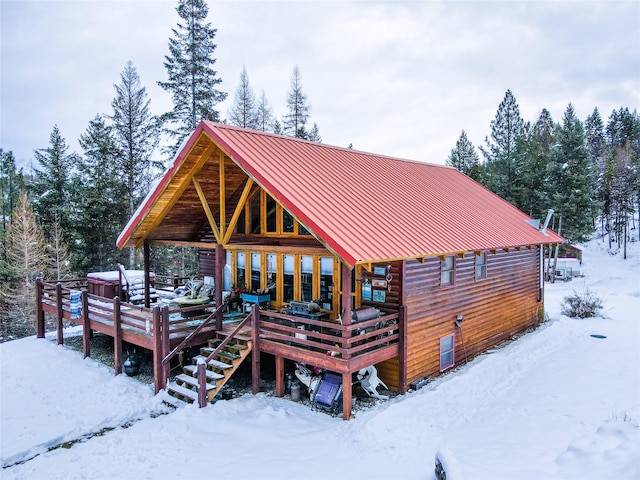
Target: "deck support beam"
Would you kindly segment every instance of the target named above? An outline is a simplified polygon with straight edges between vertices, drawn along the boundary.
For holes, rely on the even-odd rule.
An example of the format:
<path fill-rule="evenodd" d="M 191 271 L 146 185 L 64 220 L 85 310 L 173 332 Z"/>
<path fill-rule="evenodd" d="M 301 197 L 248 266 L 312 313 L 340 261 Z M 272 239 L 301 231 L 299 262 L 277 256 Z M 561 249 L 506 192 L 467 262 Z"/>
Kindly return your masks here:
<path fill-rule="evenodd" d="M 353 269 L 343 263 L 341 265 L 341 298 L 342 308 L 341 312 L 342 318 L 342 325 L 347 326 L 351 325 L 352 297 L 351 287 L 352 283 Z M 350 354 L 343 354 L 343 358 L 348 359 L 350 358 Z M 344 338 L 349 334 L 343 330 L 342 337 Z"/>
<path fill-rule="evenodd" d="M 151 290 L 150 285 L 150 249 L 149 242 L 145 240 L 143 244 L 144 280 L 144 304 L 145 308 L 150 308 L 150 294 Z"/>
<path fill-rule="evenodd" d="M 161 359 L 168 355 L 171 350 L 170 346 L 169 317 L 169 310 L 168 305 L 162 308 L 160 319 L 161 317 L 161 337 L 162 341 L 161 354 Z M 169 378 L 170 374 L 170 362 L 167 362 L 162 369 L 162 389 L 166 388 L 167 382 Z"/>
<path fill-rule="evenodd" d="M 275 356 L 276 376 L 276 397 L 283 397 L 285 393 L 285 387 L 284 382 L 285 378 L 284 365 L 284 357 L 277 355 Z"/>
<path fill-rule="evenodd" d="M 352 373 L 342 373 L 342 383 L 343 389 L 342 393 L 343 409 L 343 419 L 346 420 L 350 419 L 352 414 Z"/>
<path fill-rule="evenodd" d="M 41 279 L 37 277 L 36 282 L 36 330 L 37 338 L 45 338 L 45 330 L 44 311 L 42 307 L 43 289 L 43 284 Z"/>
<path fill-rule="evenodd" d="M 399 317 L 398 321 L 399 329 L 399 353 L 398 357 L 399 365 L 399 389 L 401 394 L 405 394 L 408 390 L 407 358 L 408 351 L 407 344 L 408 346 L 406 325 L 407 311 L 407 305 L 401 304 L 399 310 Z"/>
<path fill-rule="evenodd" d="M 56 300 L 57 312 L 56 316 L 57 334 L 57 344 L 61 346 L 64 342 L 63 335 L 63 312 L 62 285 L 59 281 L 56 285 Z"/>
<path fill-rule="evenodd" d="M 223 285 L 224 267 L 226 263 L 226 253 L 222 244 L 218 243 L 215 248 L 215 274 L 214 278 L 215 286 L 215 300 L 216 308 L 219 308 L 223 302 Z M 223 320 L 223 312 L 220 308 L 216 317 L 216 330 L 222 330 Z"/>
<path fill-rule="evenodd" d="M 163 376 L 163 372 L 162 361 L 163 357 L 162 344 L 162 338 L 160 332 L 160 320 L 161 322 L 160 308 L 156 306 L 153 310 L 152 316 L 153 324 L 153 336 L 154 340 L 153 359 L 154 381 L 154 393 L 156 394 L 165 387 L 165 386 L 162 380 Z"/>
<path fill-rule="evenodd" d="M 114 365 L 115 375 L 118 375 L 122 373 L 122 327 L 120 305 L 121 300 L 117 296 L 113 298 L 114 318 Z"/>
<path fill-rule="evenodd" d="M 259 330 L 260 315 L 258 305 L 254 304 L 252 312 L 252 353 L 251 351 L 252 359 L 252 391 L 254 395 L 260 392 L 260 386 L 261 382 L 260 375 L 260 353 Z"/>
<path fill-rule="evenodd" d="M 84 358 L 90 357 L 91 332 L 89 315 L 88 300 L 88 293 L 84 288 L 81 293 L 82 312 L 81 316 L 83 325 L 83 354 Z"/>

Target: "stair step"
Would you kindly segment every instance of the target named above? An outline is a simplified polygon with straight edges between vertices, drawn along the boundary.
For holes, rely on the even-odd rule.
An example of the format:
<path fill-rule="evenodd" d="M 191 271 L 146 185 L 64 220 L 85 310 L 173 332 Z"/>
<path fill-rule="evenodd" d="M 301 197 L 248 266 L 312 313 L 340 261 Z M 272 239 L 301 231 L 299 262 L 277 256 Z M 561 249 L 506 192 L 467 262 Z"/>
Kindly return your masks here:
<path fill-rule="evenodd" d="M 206 376 L 208 381 L 213 381 L 224 378 L 224 375 L 222 375 L 216 372 L 214 372 L 208 369 L 206 369 Z M 195 365 L 187 365 L 183 367 L 183 368 L 188 371 L 191 375 L 194 378 L 197 374 L 197 366 Z"/>
<path fill-rule="evenodd" d="M 190 403 L 173 396 L 172 396 L 167 392 L 163 397 L 162 401 L 166 404 L 175 408 L 181 408 L 191 404 Z"/>
<path fill-rule="evenodd" d="M 219 352 L 218 351 L 217 356 L 223 357 L 227 359 L 234 360 L 240 358 L 240 355 L 239 355 L 229 352 L 223 350 Z M 207 356 L 212 353 L 215 349 L 210 347 L 201 347 L 200 351 L 203 356 L 206 354 Z"/>
<path fill-rule="evenodd" d="M 199 384 L 198 379 L 193 377 L 185 374 L 180 374 L 175 377 L 176 381 L 182 382 L 194 387 L 198 388 Z M 206 387 L 207 391 L 215 389 L 217 385 L 209 383 L 206 383 Z"/>
<path fill-rule="evenodd" d="M 176 394 L 190 399 L 194 402 L 198 401 L 198 396 L 196 391 L 191 390 L 181 386 L 174 382 L 171 382 L 167 387 L 168 392 L 175 392 Z"/>
<path fill-rule="evenodd" d="M 247 345 L 234 343 L 228 343 L 225 347 L 225 349 L 231 350 L 236 352 L 247 349 L 248 347 Z M 221 342 L 221 340 L 209 340 L 209 348 L 216 348 Z M 202 348 L 206 348 L 208 347 L 204 347 Z"/>
<path fill-rule="evenodd" d="M 232 368 L 232 365 L 227 364 L 216 360 L 209 360 L 208 365 L 221 369 L 227 369 Z M 196 363 L 199 359 L 206 360 L 206 357 L 202 356 L 196 356 L 193 359 Z"/>

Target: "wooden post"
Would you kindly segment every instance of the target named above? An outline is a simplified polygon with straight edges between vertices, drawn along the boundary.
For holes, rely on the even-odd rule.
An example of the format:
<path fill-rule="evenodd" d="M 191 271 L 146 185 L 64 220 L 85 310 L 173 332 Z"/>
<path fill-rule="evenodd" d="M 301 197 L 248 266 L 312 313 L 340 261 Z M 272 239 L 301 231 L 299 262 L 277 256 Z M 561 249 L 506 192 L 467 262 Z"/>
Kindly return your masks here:
<path fill-rule="evenodd" d="M 63 316 L 62 289 L 62 285 L 59 281 L 56 285 L 56 291 L 57 313 L 56 317 L 57 333 L 57 344 L 61 345 L 64 343 L 63 334 Z"/>
<path fill-rule="evenodd" d="M 114 316 L 114 367 L 115 375 L 118 375 L 122 373 L 122 333 L 121 314 L 120 307 L 121 302 L 120 298 L 116 296 L 113 300 Z"/>
<path fill-rule="evenodd" d="M 252 390 L 254 395 L 260 392 L 260 385 L 261 381 L 260 376 L 260 352 L 259 335 L 260 331 L 259 327 L 260 315 L 259 309 L 257 304 L 254 304 L 252 312 Z"/>
<path fill-rule="evenodd" d="M 148 241 L 144 241 L 143 246 L 144 278 L 144 304 L 145 308 L 150 308 L 150 249 Z"/>
<path fill-rule="evenodd" d="M 343 373 L 342 376 L 343 391 L 342 395 L 343 407 L 343 419 L 346 420 L 350 419 L 352 414 L 352 373 Z"/>
<path fill-rule="evenodd" d="M 161 322 L 162 348 L 162 358 L 169 354 L 170 350 L 170 327 L 169 310 L 168 306 L 162 307 Z M 170 362 L 167 362 L 164 366 L 162 370 L 162 388 L 166 388 L 167 384 L 170 374 Z"/>
<path fill-rule="evenodd" d="M 407 330 L 406 326 L 407 314 L 407 305 L 401 305 L 399 311 L 399 319 L 398 323 L 399 331 L 399 389 L 401 394 L 408 392 L 407 375 L 407 358 L 408 354 L 407 343 Z"/>
<path fill-rule="evenodd" d="M 154 379 L 154 393 L 156 394 L 165 387 L 162 380 L 163 376 L 162 358 L 163 358 L 161 328 L 160 321 L 161 315 L 159 306 L 154 306 L 152 313 L 153 324 L 152 327 L 152 333 L 154 342 L 153 357 Z"/>
<path fill-rule="evenodd" d="M 88 293 L 86 289 L 83 289 L 81 294 L 82 310 L 82 315 L 81 315 L 83 327 L 83 352 L 84 358 L 90 357 L 90 348 L 91 332 L 89 315 L 88 300 Z"/>
<path fill-rule="evenodd" d="M 42 308 L 43 286 L 42 280 L 38 277 L 36 280 L 36 328 L 37 338 L 45 338 L 45 331 L 44 312 Z"/>
<path fill-rule="evenodd" d="M 226 263 L 226 253 L 224 248 L 221 244 L 217 244 L 215 250 L 215 274 L 214 278 L 215 286 L 215 296 L 216 308 L 221 307 L 223 300 L 223 283 L 224 267 Z M 216 330 L 222 330 L 223 320 L 223 311 L 220 309 L 216 317 Z"/>
<path fill-rule="evenodd" d="M 342 326 L 350 326 L 351 324 L 352 300 L 351 289 L 353 270 L 343 263 L 341 265 L 341 284 L 342 316 Z M 350 353 L 345 349 L 343 354 L 343 358 L 348 359 L 351 357 Z M 351 334 L 343 331 L 342 336 L 343 339 L 349 338 Z M 347 344 L 343 342 L 343 347 Z"/>
<path fill-rule="evenodd" d="M 199 358 L 197 366 L 198 392 L 198 401 L 200 408 L 206 407 L 207 402 L 206 381 L 206 366 L 205 362 Z"/>
<path fill-rule="evenodd" d="M 285 393 L 284 376 L 285 376 L 284 371 L 284 357 L 279 355 L 275 355 L 276 377 L 276 397 L 283 397 Z"/>

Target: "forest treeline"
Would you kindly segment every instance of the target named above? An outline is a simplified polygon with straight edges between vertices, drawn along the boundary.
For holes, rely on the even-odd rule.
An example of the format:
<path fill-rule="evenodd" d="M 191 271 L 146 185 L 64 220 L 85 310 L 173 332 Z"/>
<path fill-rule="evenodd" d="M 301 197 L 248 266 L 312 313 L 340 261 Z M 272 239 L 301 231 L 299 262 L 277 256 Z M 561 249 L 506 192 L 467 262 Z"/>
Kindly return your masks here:
<path fill-rule="evenodd" d="M 179 0 L 176 10 L 180 19 L 168 40 L 169 52 L 164 61 L 167 77 L 156 82 L 172 96 L 173 109 L 160 115 L 151 114 L 151 101 L 133 63 L 127 61 L 115 87 L 110 111 L 97 113 L 79 139 L 81 153 L 71 152 L 58 126 L 53 126 L 47 146 L 34 150 L 34 171 L 25 172 L 17 167 L 12 151 L 0 151 L 0 341 L 33 332 L 34 286 L 37 277 L 53 280 L 84 277 L 88 271 L 114 270 L 119 262 L 130 268 L 140 268 L 143 259 L 133 249 L 117 250 L 116 238 L 164 169 L 165 161 L 172 159 L 182 142 L 204 119 L 321 142 L 318 125 L 310 120 L 310 103 L 303 92 L 301 71 L 294 65 L 288 90 L 286 110 L 280 117 L 274 114 L 264 91 L 257 96 L 243 67 L 231 106 L 224 117 L 217 108 L 229 95 L 219 88 L 222 81 L 215 69 L 216 31 L 207 21 L 208 7 L 205 0 Z M 514 94 L 508 90 L 490 126 L 490 135 L 478 153 L 463 130 L 447 162 L 535 218 L 544 219 L 549 208 L 555 209 L 552 227 L 573 243 L 587 239 L 600 221 L 609 242 L 622 246 L 639 221 L 634 218 L 640 197 L 639 159 L 640 155 L 640 117 L 626 107 L 612 112 L 605 123 L 597 109 L 582 123 L 570 103 L 560 122 L 555 122 L 545 108 L 533 124 L 522 120 Z M 184 276 L 196 273 L 196 256 L 191 248 L 152 247 L 152 268 L 158 273 Z"/>

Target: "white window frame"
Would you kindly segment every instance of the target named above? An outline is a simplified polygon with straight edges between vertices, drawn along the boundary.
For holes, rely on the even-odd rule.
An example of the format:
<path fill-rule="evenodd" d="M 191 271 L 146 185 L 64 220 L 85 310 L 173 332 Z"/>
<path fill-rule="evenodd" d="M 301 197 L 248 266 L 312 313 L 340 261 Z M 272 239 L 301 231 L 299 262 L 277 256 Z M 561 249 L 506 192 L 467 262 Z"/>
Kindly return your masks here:
<path fill-rule="evenodd" d="M 440 338 L 440 370 L 441 372 L 453 367 L 455 364 L 455 333 Z M 446 362 L 442 360 L 450 355 L 451 359 L 446 361 Z"/>
<path fill-rule="evenodd" d="M 476 253 L 475 258 L 475 280 L 478 281 L 483 280 L 487 278 L 487 253 L 485 251 Z M 478 263 L 478 259 L 484 258 L 484 263 Z"/>

